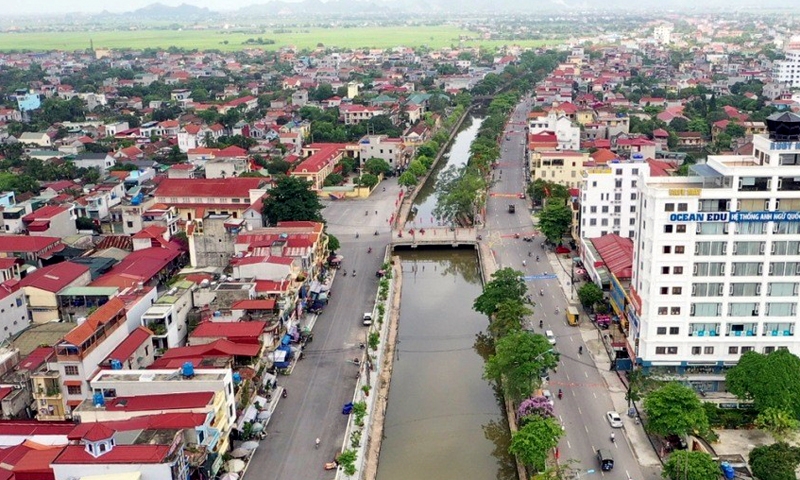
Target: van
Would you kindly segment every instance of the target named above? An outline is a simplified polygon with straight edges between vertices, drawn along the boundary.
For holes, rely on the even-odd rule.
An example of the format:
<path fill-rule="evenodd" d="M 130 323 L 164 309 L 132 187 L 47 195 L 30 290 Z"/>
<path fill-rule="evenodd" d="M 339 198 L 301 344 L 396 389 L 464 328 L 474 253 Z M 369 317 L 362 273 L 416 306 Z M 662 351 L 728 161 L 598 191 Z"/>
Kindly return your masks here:
<path fill-rule="evenodd" d="M 362 323 L 364 326 L 368 326 L 372 325 L 373 320 L 371 311 L 363 314 Z"/>
<path fill-rule="evenodd" d="M 614 460 L 609 450 L 605 449 L 597 449 L 597 457 L 600 467 L 602 471 L 609 471 L 613 469 L 614 465 Z"/>
<path fill-rule="evenodd" d="M 554 334 L 551 330 L 546 330 L 545 332 L 545 336 L 551 345 L 555 345 L 556 343 L 556 338 Z"/>

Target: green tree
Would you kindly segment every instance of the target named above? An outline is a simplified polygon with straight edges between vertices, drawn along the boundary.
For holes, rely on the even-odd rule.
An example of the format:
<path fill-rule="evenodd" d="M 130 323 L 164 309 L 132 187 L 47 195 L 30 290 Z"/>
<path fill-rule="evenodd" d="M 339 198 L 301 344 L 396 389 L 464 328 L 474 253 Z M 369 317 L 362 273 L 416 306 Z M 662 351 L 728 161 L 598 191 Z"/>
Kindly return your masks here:
<path fill-rule="evenodd" d="M 685 132 L 689 130 L 689 121 L 682 117 L 676 117 L 669 122 L 669 126 L 673 131 L 678 132 Z"/>
<path fill-rule="evenodd" d="M 798 465 L 800 465 L 800 448 L 792 446 L 784 442 L 779 442 L 769 445 L 759 446 L 750 451 L 749 458 L 749 463 L 752 469 L 754 476 L 760 480 L 795 480 L 796 477 L 795 472 Z"/>
<path fill-rule="evenodd" d="M 559 439 L 564 433 L 557 420 L 549 418 L 534 417 L 517 431 L 513 433 L 509 448 L 509 452 L 517 457 L 522 463 L 538 472 L 544 471 L 547 458 L 550 451 L 557 446 Z"/>
<path fill-rule="evenodd" d="M 695 132 L 699 132 L 706 137 L 709 133 L 710 129 L 708 121 L 703 118 L 699 117 L 695 117 L 690 120 L 688 126 L 689 131 Z"/>
<path fill-rule="evenodd" d="M 536 389 L 540 386 L 542 373 L 557 366 L 558 357 L 545 336 L 522 330 L 511 332 L 507 335 L 495 341 L 495 353 L 489 357 L 484 368 L 484 378 L 494 381 L 501 385 L 506 396 L 514 401 L 518 401 L 530 397 Z"/>
<path fill-rule="evenodd" d="M 438 194 L 437 203 L 433 214 L 447 223 L 466 225 L 472 224 L 482 195 L 486 188 L 485 178 L 480 172 L 468 165 L 459 167 L 452 166 L 440 172 L 436 187 Z"/>
<path fill-rule="evenodd" d="M 491 320 L 488 330 L 495 339 L 500 338 L 512 332 L 518 331 L 522 329 L 522 322 L 524 317 L 531 314 L 532 310 L 525 305 L 520 299 L 507 299 L 499 304 L 493 318 Z"/>
<path fill-rule="evenodd" d="M 743 354 L 737 364 L 726 373 L 726 384 L 729 391 L 741 399 L 752 400 L 757 411 L 764 412 L 769 408 L 774 408 L 787 411 L 792 413 L 793 418 L 800 418 L 800 358 L 786 350 L 780 349 L 766 355 L 751 351 Z"/>
<path fill-rule="evenodd" d="M 797 419 L 793 417 L 792 412 L 785 410 L 772 407 L 768 407 L 757 416 L 755 423 L 757 427 L 765 430 L 771 433 L 775 439 L 783 441 L 793 438 L 796 433 L 800 424 Z"/>
<path fill-rule="evenodd" d="M 78 217 L 76 220 L 76 226 L 78 230 L 88 230 L 95 231 L 100 229 L 94 222 L 91 218 L 85 217 Z"/>
<path fill-rule="evenodd" d="M 310 188 L 310 183 L 297 177 L 283 176 L 277 179 L 274 186 L 269 192 L 263 203 L 262 213 L 271 226 L 283 221 L 322 221 L 321 213 L 322 207 L 318 197 Z"/>
<path fill-rule="evenodd" d="M 368 187 L 370 189 L 375 187 L 379 183 L 380 179 L 376 176 L 372 174 L 368 173 L 364 173 L 359 177 L 358 182 L 359 185 Z"/>
<path fill-rule="evenodd" d="M 402 173 L 398 179 L 398 185 L 405 187 L 411 187 L 417 184 L 418 182 L 417 176 L 411 172 L 407 170 Z"/>
<path fill-rule="evenodd" d="M 279 157 L 276 157 L 264 162 L 264 166 L 270 174 L 274 175 L 283 174 L 287 174 L 291 170 L 292 164 L 286 161 Z"/>
<path fill-rule="evenodd" d="M 565 186 L 541 179 L 537 179 L 528 186 L 528 192 L 533 200 L 540 202 L 547 198 L 560 199 L 565 200 L 569 198 L 569 191 Z"/>
<path fill-rule="evenodd" d="M 674 435 L 684 435 L 697 432 L 707 432 L 709 428 L 708 420 L 702 404 L 693 390 L 676 382 L 671 382 L 647 394 L 644 401 L 644 408 L 647 414 L 647 429 L 652 432 L 663 436 Z"/>
<path fill-rule="evenodd" d="M 527 288 L 522 277 L 522 272 L 507 267 L 493 272 L 491 280 L 485 283 L 482 293 L 474 300 L 473 307 L 474 310 L 490 317 L 497 312 L 500 304 L 508 300 L 517 301 L 521 302 L 526 293 Z"/>
<path fill-rule="evenodd" d="M 325 178 L 324 185 L 327 186 L 333 186 L 342 184 L 344 181 L 344 177 L 337 173 L 331 173 Z"/>
<path fill-rule="evenodd" d="M 392 168 L 389 163 L 382 159 L 374 157 L 367 160 L 364 164 L 364 170 L 373 175 L 379 176 L 380 174 L 386 175 L 392 172 Z"/>
<path fill-rule="evenodd" d="M 592 307 L 603 300 L 603 290 L 599 286 L 592 282 L 587 282 L 578 289 L 578 296 L 582 305 L 586 307 Z"/>
<path fill-rule="evenodd" d="M 433 145 L 430 141 L 417 148 L 417 153 L 416 153 L 418 157 L 425 156 L 432 158 L 436 156 L 437 152 L 437 147 Z"/>
<path fill-rule="evenodd" d="M 560 244 L 564 235 L 569 231 L 572 225 L 573 216 L 570 208 L 563 203 L 555 202 L 550 202 L 538 213 L 539 221 L 539 228 L 549 241 L 556 244 Z"/>
<path fill-rule="evenodd" d="M 744 126 L 738 123 L 730 122 L 726 127 L 725 132 L 732 138 L 740 138 L 745 136 L 746 132 Z"/>
<path fill-rule="evenodd" d="M 339 161 L 339 165 L 341 168 L 342 175 L 349 175 L 349 173 L 353 172 L 355 167 L 355 160 L 348 157 L 346 157 Z"/>
<path fill-rule="evenodd" d="M 717 480 L 721 477 L 720 467 L 708 453 L 697 451 L 691 451 L 679 450 L 672 453 L 665 464 L 662 472 L 662 476 L 667 479 L 674 480 Z"/>
<path fill-rule="evenodd" d="M 334 253 L 340 249 L 340 243 L 337 237 L 329 233 L 326 233 L 328 237 L 328 249 L 330 253 Z"/>

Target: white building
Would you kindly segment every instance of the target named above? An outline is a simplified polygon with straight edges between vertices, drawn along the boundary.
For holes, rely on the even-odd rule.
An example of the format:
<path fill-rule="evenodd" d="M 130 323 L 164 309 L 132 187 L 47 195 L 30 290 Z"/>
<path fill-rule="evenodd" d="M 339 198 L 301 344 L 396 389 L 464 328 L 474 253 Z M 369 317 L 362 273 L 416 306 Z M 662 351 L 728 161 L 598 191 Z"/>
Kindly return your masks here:
<path fill-rule="evenodd" d="M 178 281 L 150 307 L 141 318 L 141 324 L 151 329 L 154 333 L 152 339 L 154 348 L 164 350 L 185 345 L 188 331 L 187 319 L 189 311 L 193 308 L 192 288 L 195 283 L 185 280 Z"/>
<path fill-rule="evenodd" d="M 671 37 L 674 27 L 672 24 L 665 24 L 663 25 L 655 26 L 653 36 L 657 43 L 663 45 L 667 45 L 671 43 Z"/>
<path fill-rule="evenodd" d="M 529 133 L 533 135 L 547 131 L 555 133 L 558 143 L 557 150 L 574 150 L 576 151 L 580 149 L 580 128 L 574 125 L 570 119 L 565 116 L 559 116 L 552 110 L 548 115 L 529 119 Z"/>
<path fill-rule="evenodd" d="M 581 205 L 580 234 L 582 238 L 595 238 L 614 233 L 623 237 L 633 239 L 636 233 L 639 184 L 640 176 L 648 178 L 650 169 L 646 161 L 617 161 L 608 164 L 584 168 L 580 201 Z"/>
<path fill-rule="evenodd" d="M 639 320 L 631 322 L 631 338 L 638 339 L 638 358 L 643 368 L 662 373 L 687 375 L 697 389 L 720 390 L 726 369 L 737 362 L 742 354 L 749 351 L 767 353 L 784 348 L 800 354 L 800 344 L 795 340 L 800 268 L 800 116 L 786 113 L 773 115 L 768 121 L 770 134 L 754 135 L 754 152 L 752 156 L 710 156 L 706 164 L 694 166 L 690 177 L 643 177 L 631 289 Z"/>
<path fill-rule="evenodd" d="M 781 83 L 788 83 L 792 88 L 796 88 L 800 87 L 800 49 L 797 48 L 785 49 L 785 59 L 776 61 L 774 62 L 773 73 L 774 81 Z"/>

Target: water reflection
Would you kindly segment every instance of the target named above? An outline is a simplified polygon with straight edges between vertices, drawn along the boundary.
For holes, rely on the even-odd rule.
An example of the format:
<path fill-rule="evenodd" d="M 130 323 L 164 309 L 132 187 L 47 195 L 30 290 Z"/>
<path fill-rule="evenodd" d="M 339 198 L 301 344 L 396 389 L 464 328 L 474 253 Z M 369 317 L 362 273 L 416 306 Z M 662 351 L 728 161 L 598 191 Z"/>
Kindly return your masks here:
<path fill-rule="evenodd" d="M 476 255 L 471 251 L 443 250 L 402 252 L 403 281 L 402 304 L 396 359 L 393 374 L 378 472 L 378 480 L 403 480 L 422 478 L 441 480 L 486 479 L 511 480 L 515 477 L 512 459 L 507 455 L 509 438 L 503 409 L 492 384 L 482 378 L 485 351 L 484 342 L 477 348 L 476 335 L 487 327 L 487 317 L 472 310 L 472 301 L 481 292 Z"/>
<path fill-rule="evenodd" d="M 414 218 L 409 217 L 409 221 L 415 221 L 420 226 L 429 226 L 433 223 L 431 219 L 433 210 L 436 206 L 437 200 L 435 193 L 436 180 L 440 171 L 451 165 L 463 165 L 468 161 L 471 142 L 476 136 L 483 119 L 470 116 L 463 123 L 460 131 L 456 136 L 444 158 L 440 161 L 427 182 L 423 186 L 415 199 L 414 205 L 418 208 Z"/>

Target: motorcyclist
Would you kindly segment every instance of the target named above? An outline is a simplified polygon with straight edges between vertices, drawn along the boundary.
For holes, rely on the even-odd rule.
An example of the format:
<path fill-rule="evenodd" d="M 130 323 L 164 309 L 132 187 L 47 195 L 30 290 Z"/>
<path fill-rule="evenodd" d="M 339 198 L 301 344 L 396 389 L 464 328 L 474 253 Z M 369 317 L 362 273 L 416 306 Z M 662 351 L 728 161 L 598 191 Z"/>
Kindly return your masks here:
<path fill-rule="evenodd" d="M 615 442 L 615 433 L 612 431 L 610 435 L 610 440 L 611 438 L 612 443 Z"/>
<path fill-rule="evenodd" d="M 561 400 L 563 396 L 563 392 L 562 389 L 558 389 L 558 395 L 557 393 L 559 400 Z"/>
<path fill-rule="evenodd" d="M 532 256 L 532 252 L 530 250 L 528 253 L 528 257 L 531 257 Z M 538 260 L 538 255 L 537 257 L 537 262 Z"/>
<path fill-rule="evenodd" d="M 318 438 L 316 438 L 315 441 L 315 448 L 318 448 L 320 446 L 321 440 Z"/>
<path fill-rule="evenodd" d="M 354 277 L 356 276 L 356 272 L 354 269 L 352 272 L 352 276 Z"/>
<path fill-rule="evenodd" d="M 368 249 L 368 253 L 371 253 L 372 252 L 372 248 L 370 246 Z"/>
<path fill-rule="evenodd" d="M 543 328 L 543 322 L 541 319 L 539 322 L 539 327 L 540 329 Z"/>
<path fill-rule="evenodd" d="M 540 289 L 540 296 L 543 296 L 544 295 L 543 290 L 544 289 Z"/>
<path fill-rule="evenodd" d="M 560 310 L 557 306 L 555 309 L 555 314 L 559 314 Z"/>
<path fill-rule="evenodd" d="M 537 262 L 541 261 L 540 260 L 540 258 L 538 255 L 535 257 Z"/>
<path fill-rule="evenodd" d="M 582 355 L 583 350 L 583 346 L 579 346 L 579 351 L 578 349 L 579 355 Z"/>
<path fill-rule="evenodd" d="M 522 266 L 525 267 L 526 265 L 526 260 L 523 260 L 522 262 Z"/>

